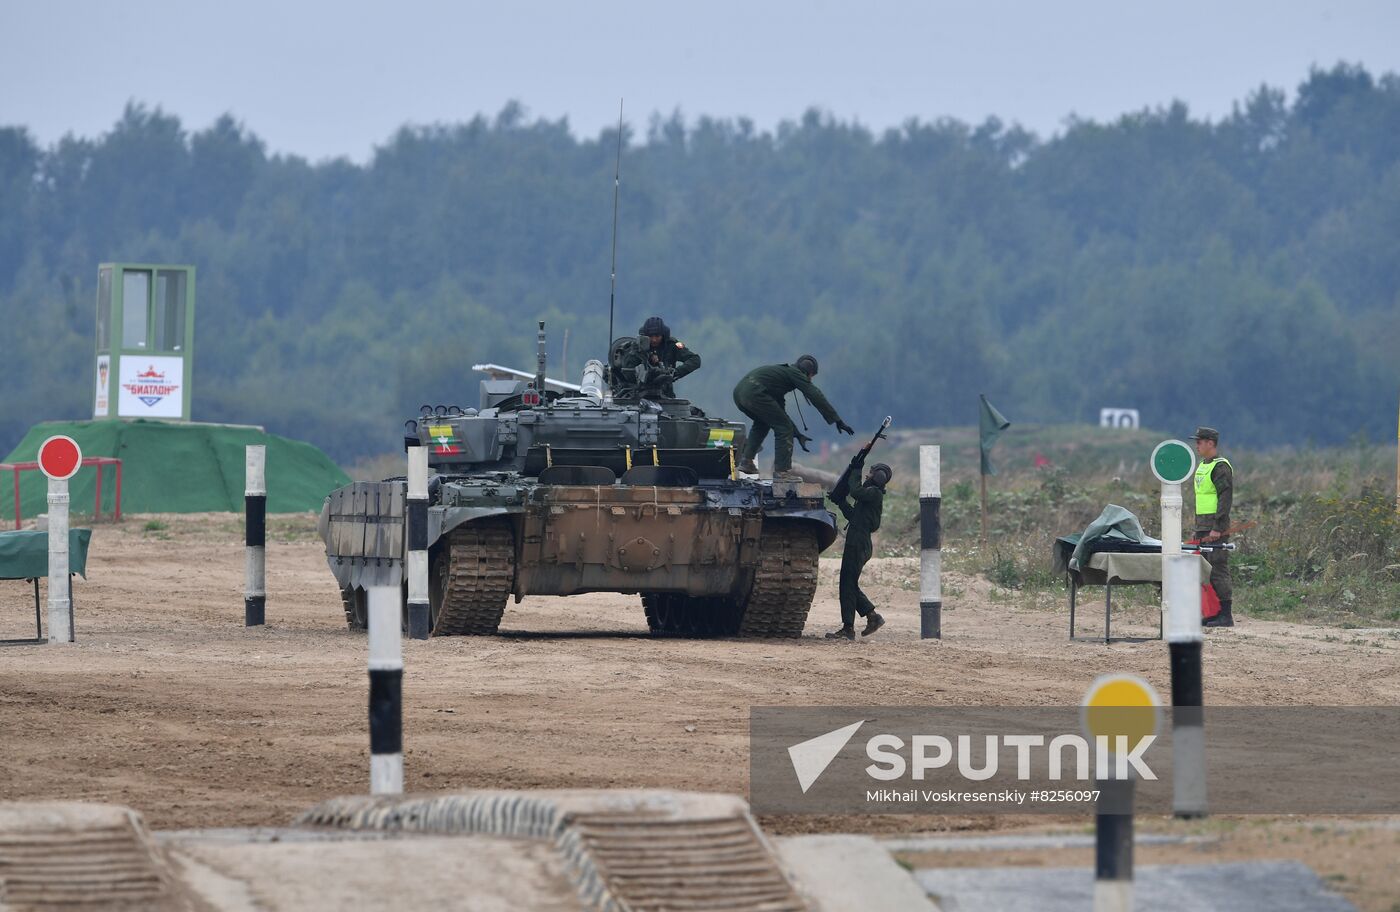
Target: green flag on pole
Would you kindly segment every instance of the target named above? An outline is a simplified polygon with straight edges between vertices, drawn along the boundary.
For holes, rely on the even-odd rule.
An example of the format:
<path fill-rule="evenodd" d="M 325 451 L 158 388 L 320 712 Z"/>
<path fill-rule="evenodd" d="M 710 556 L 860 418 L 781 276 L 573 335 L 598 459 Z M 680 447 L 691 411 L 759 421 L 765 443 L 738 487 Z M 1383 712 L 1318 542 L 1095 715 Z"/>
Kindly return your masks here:
<path fill-rule="evenodd" d="M 980 469 L 982 475 L 995 475 L 997 472 L 990 459 L 989 453 L 1000 433 L 1010 426 L 1010 422 L 993 406 L 989 402 L 983 393 L 980 397 Z"/>

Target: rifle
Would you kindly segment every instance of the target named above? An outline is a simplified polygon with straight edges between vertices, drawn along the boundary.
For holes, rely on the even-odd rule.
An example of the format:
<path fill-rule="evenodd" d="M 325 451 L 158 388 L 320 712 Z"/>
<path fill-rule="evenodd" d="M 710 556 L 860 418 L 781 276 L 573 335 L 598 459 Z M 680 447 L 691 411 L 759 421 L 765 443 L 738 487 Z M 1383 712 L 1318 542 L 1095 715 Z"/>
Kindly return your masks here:
<path fill-rule="evenodd" d="M 866 446 L 861 449 L 851 461 L 830 492 L 830 497 L 835 500 L 840 500 L 848 495 L 850 487 L 852 473 L 858 474 L 858 469 L 863 463 L 865 458 L 879 439 L 887 438 L 886 432 L 890 425 L 892 420 L 891 416 L 885 416 L 879 428 Z"/>

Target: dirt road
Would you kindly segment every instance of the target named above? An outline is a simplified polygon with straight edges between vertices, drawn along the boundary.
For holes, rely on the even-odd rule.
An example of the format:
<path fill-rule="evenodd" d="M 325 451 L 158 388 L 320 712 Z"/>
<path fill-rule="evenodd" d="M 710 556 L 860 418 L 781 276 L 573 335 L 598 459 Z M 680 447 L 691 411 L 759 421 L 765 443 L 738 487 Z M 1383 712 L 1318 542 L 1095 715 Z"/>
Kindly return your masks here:
<path fill-rule="evenodd" d="M 918 640 L 917 561 L 888 559 L 873 568 L 871 592 L 890 622 L 873 641 L 847 645 L 818 638 L 836 619 L 835 561 L 823 561 L 823 581 L 804 637 L 797 641 L 651 641 L 636 597 L 531 598 L 508 608 L 501 637 L 406 641 L 405 726 L 407 785 L 411 791 L 482 787 L 656 786 L 746 793 L 748 707 L 757 704 L 875 704 L 1036 705 L 1075 703 L 1096 673 L 1134 670 L 1169 692 L 1164 645 L 1068 643 L 1063 612 L 1019 607 L 1013 594 L 995 594 L 982 579 L 948 578 L 943 642 Z M 328 796 L 365 790 L 367 779 L 365 638 L 345 629 L 335 588 L 308 518 L 274 522 L 269 550 L 267 627 L 242 627 L 243 548 L 236 516 L 138 517 L 96 528 L 87 580 L 76 583 L 78 643 L 73 646 L 0 648 L 0 798 L 79 798 L 128 803 L 159 828 L 286 823 L 295 812 Z M 1392 704 L 1400 702 L 1400 639 L 1392 632 L 1359 632 L 1245 620 L 1237 630 L 1211 633 L 1206 650 L 1208 699 L 1217 704 Z M 11 583 L 0 597 L 0 636 L 21 636 L 27 609 L 23 584 Z M 1121 625 L 1146 632 L 1149 616 L 1141 612 Z M 1001 826 L 992 817 L 962 825 Z M 880 818 L 907 828 L 908 819 Z"/>

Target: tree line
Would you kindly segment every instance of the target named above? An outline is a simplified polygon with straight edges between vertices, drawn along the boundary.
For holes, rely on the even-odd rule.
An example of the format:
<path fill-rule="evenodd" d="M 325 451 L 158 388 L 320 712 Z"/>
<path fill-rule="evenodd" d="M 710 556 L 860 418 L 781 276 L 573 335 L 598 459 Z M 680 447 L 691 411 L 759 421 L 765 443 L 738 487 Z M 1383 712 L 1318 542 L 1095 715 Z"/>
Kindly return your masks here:
<path fill-rule="evenodd" d="M 644 132 L 624 128 L 616 322 L 620 336 L 657 313 L 705 360 L 681 391 L 707 409 L 734 415 L 728 391 L 747 368 L 811 352 L 821 360 L 819 384 L 857 427 L 892 412 L 903 427 L 972 424 L 981 391 L 1015 422 L 1095 422 L 1100 406 L 1138 407 L 1146 425 L 1175 432 L 1213 423 L 1234 443 L 1333 442 L 1394 431 L 1400 327 L 1400 76 L 1343 65 L 1311 71 L 1292 94 L 1263 85 L 1214 122 L 1175 102 L 1103 122 L 1073 120 L 1049 139 L 992 118 L 976 126 L 945 118 L 878 132 L 813 110 L 768 132 L 745 120 L 652 116 Z M 615 130 L 578 138 L 565 120 L 532 119 L 519 103 L 465 123 L 401 128 L 363 164 L 271 154 L 254 131 L 229 116 L 192 132 L 174 114 L 133 102 L 108 133 L 40 146 L 22 126 L 0 127 L 0 309 L 8 340 L 8 394 L 0 403 L 0 440 L 15 441 L 36 420 L 90 415 L 96 264 L 111 261 L 194 263 L 199 269 L 193 390 L 195 420 L 252 423 L 318 444 L 343 462 L 395 448 L 401 420 L 423 403 L 476 403 L 475 361 L 533 366 L 535 319 L 549 322 L 552 370 L 574 375 L 606 346 Z"/>

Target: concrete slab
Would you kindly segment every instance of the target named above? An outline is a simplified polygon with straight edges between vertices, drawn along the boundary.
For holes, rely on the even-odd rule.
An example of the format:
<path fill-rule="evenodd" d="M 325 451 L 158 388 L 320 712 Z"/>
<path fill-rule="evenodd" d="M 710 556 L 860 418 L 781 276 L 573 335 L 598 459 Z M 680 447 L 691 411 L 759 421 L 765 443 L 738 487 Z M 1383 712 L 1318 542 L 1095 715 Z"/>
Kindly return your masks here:
<path fill-rule="evenodd" d="M 802 891 L 820 912 L 868 912 L 873 909 L 889 912 L 939 912 L 939 907 L 933 903 L 911 873 L 894 861 L 891 855 L 870 837 L 853 835 L 811 835 L 772 839 L 783 864 L 793 876 Z"/>
<path fill-rule="evenodd" d="M 1197 912 L 1355 912 L 1355 907 L 1328 889 L 1311 869 L 1298 862 L 1251 862 L 1220 864 L 1143 866 L 1135 871 L 1134 908 L 1137 912 L 1176 912 L 1185 908 Z M 1081 912 L 1092 907 L 1094 879 L 1090 868 L 997 868 L 920 869 L 914 876 L 946 912 Z"/>
<path fill-rule="evenodd" d="M 389 839 L 301 839 L 241 842 L 227 835 L 206 840 L 196 834 L 164 843 L 185 884 L 218 912 L 313 912 L 362 908 L 404 909 L 469 908 L 483 912 L 512 912 L 527 909 L 549 912 L 579 912 L 584 908 L 573 885 L 566 879 L 564 862 L 550 844 L 541 841 L 480 836 L 401 836 Z"/>

